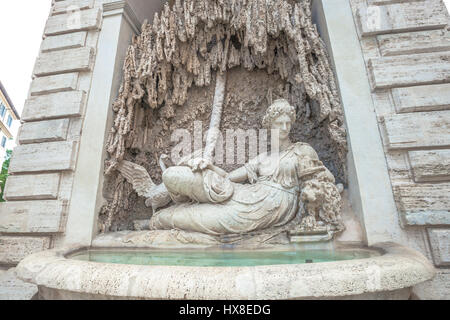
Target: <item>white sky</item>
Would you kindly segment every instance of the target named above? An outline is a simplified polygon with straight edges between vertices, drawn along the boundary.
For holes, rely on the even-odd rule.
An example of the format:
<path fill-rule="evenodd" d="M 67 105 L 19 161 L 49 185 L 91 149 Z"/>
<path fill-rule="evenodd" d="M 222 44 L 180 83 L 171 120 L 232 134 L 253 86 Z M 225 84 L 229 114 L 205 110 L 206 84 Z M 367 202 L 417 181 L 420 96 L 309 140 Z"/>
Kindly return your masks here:
<path fill-rule="evenodd" d="M 50 10 L 51 0 L 0 0 L 0 78 L 5 87 L 17 110 L 21 114 L 24 102 L 27 96 L 35 61 L 38 54 L 44 28 Z M 450 0 L 444 0 L 448 9 L 450 6 Z"/>

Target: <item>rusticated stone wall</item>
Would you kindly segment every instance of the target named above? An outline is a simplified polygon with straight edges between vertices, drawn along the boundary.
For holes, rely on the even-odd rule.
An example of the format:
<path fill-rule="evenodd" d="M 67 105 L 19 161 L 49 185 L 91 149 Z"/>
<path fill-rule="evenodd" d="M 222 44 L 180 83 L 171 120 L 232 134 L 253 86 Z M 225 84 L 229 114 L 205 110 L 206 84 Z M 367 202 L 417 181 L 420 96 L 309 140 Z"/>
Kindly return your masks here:
<path fill-rule="evenodd" d="M 372 89 L 372 94 L 384 147 L 389 173 L 400 220 L 404 230 L 416 248 L 420 250 L 432 260 L 438 269 L 438 275 L 434 281 L 419 286 L 416 290 L 419 297 L 445 298 L 450 296 L 450 205 L 450 48 L 449 15 L 442 0 L 350 0 Z"/>
<path fill-rule="evenodd" d="M 29 254 L 51 248 L 52 242 L 64 233 L 68 205 L 71 197 L 74 174 L 86 103 L 89 94 L 99 31 L 102 23 L 102 13 L 101 4 L 93 0 L 54 0 L 45 29 L 40 52 L 35 64 L 29 95 L 24 107 L 22 117 L 23 122 L 18 137 L 18 145 L 14 152 L 10 167 L 10 175 L 5 188 L 6 203 L 0 204 L 0 265 L 11 266 L 16 264 L 24 257 Z M 80 10 L 75 12 L 69 11 L 76 7 Z"/>

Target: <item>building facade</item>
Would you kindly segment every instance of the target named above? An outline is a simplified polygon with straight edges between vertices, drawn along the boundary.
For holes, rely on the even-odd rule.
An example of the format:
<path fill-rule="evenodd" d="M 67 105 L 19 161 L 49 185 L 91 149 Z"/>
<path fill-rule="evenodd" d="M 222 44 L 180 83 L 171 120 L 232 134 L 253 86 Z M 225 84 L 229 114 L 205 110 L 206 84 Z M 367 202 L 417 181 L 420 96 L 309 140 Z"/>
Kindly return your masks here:
<path fill-rule="evenodd" d="M 11 100 L 4 86 L 0 80 L 0 169 L 4 161 L 6 154 L 6 150 L 12 149 L 15 144 L 15 140 L 19 123 L 20 117 Z"/>

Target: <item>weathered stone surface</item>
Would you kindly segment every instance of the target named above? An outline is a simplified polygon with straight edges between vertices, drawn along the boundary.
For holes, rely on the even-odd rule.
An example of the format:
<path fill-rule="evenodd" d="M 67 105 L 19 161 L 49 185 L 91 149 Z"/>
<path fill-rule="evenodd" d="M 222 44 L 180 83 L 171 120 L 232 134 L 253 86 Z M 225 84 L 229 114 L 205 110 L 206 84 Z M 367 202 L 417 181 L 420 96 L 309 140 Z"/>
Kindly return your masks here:
<path fill-rule="evenodd" d="M 21 261 L 25 257 L 31 254 L 46 250 L 50 248 L 50 237 L 29 237 L 7 236 L 0 236 L 0 264 L 9 265 L 15 265 Z"/>
<path fill-rule="evenodd" d="M 388 35 L 381 35 L 377 37 L 381 55 L 388 56 L 421 53 L 425 53 L 450 50 L 450 33 L 445 29 L 441 30 L 436 30 L 416 32 L 404 33 Z"/>
<path fill-rule="evenodd" d="M 408 212 L 404 213 L 403 217 L 404 222 L 408 225 L 415 226 L 433 226 L 446 225 L 450 225 L 450 215 L 448 211 L 421 211 L 417 212 Z"/>
<path fill-rule="evenodd" d="M 96 8 L 92 9 L 84 10 L 78 12 L 62 14 L 53 16 L 48 19 L 45 29 L 45 35 L 55 35 L 67 33 L 97 29 L 99 29 L 101 21 L 101 10 Z"/>
<path fill-rule="evenodd" d="M 76 146 L 76 142 L 50 142 L 52 143 L 47 143 L 24 145 L 19 146 L 15 148 L 11 161 L 9 172 L 13 173 L 38 172 L 43 171 L 54 171 L 73 170 L 75 164 Z"/>
<path fill-rule="evenodd" d="M 40 96 L 32 97 L 26 101 L 22 114 L 22 120 L 27 121 L 47 120 L 48 119 L 68 117 L 80 117 L 83 111 L 86 101 L 86 94 L 82 91 L 70 91 Z"/>
<path fill-rule="evenodd" d="M 42 52 L 46 52 L 60 50 L 79 48 L 84 46 L 86 42 L 87 32 L 77 32 L 73 33 L 47 37 L 43 41 L 41 47 Z"/>
<path fill-rule="evenodd" d="M 59 119 L 55 120 L 52 120 L 36 122 L 26 123 L 23 124 L 20 130 L 19 139 L 19 144 L 27 144 L 44 142 L 63 141 L 66 139 L 69 125 L 69 119 Z"/>
<path fill-rule="evenodd" d="M 421 111 L 433 111 L 450 109 L 450 84 L 435 84 L 436 85 L 413 86 L 415 87 L 396 88 L 392 89 L 392 93 L 396 109 L 398 113 L 403 113 Z"/>
<path fill-rule="evenodd" d="M 368 4 L 371 5 L 383 5 L 399 3 L 403 3 L 419 1 L 424 1 L 422 0 L 367 0 Z"/>
<path fill-rule="evenodd" d="M 77 73 L 67 73 L 69 74 L 53 75 L 54 76 L 41 77 L 34 79 L 31 84 L 31 95 L 35 96 L 53 93 L 65 91 L 76 90 L 77 87 L 79 74 Z"/>
<path fill-rule="evenodd" d="M 437 181 L 441 181 L 450 180 L 450 150 L 429 150 L 425 151 L 409 151 L 409 156 L 411 167 L 415 181 L 418 182 Z"/>
<path fill-rule="evenodd" d="M 32 284 L 24 282 L 16 277 L 15 269 L 11 269 L 0 274 L 0 300 L 28 300 L 35 299 L 38 293 L 38 287 Z"/>
<path fill-rule="evenodd" d="M 62 231 L 61 219 L 62 219 L 65 208 L 65 203 L 62 201 L 22 201 L 20 202 L 8 202 L 0 204 L 0 208 L 2 212 L 0 216 L 0 233 L 57 233 Z"/>
<path fill-rule="evenodd" d="M 10 175 L 7 180 L 5 188 L 5 199 L 9 201 L 22 200 L 40 200 L 57 199 L 60 179 L 60 175 L 58 172 L 54 174 L 26 175 Z"/>
<path fill-rule="evenodd" d="M 52 9 L 52 15 L 53 13 L 55 15 L 78 10 L 90 9 L 93 8 L 94 2 L 94 0 L 71 0 L 67 1 L 60 1 L 55 3 Z"/>
<path fill-rule="evenodd" d="M 436 269 L 436 276 L 432 279 L 423 283 L 417 285 L 413 287 L 413 292 L 419 299 L 426 300 L 448 300 L 450 296 L 450 268 Z"/>
<path fill-rule="evenodd" d="M 361 32 L 361 36 L 367 36 L 379 34 L 408 31 L 415 31 L 431 29 L 440 29 L 447 25 L 448 21 L 448 14 L 446 8 L 441 0 L 429 0 L 425 1 L 419 1 L 396 3 L 388 5 L 375 6 L 371 5 L 368 6 L 364 5 L 359 8 L 357 12 L 357 19 Z"/>
<path fill-rule="evenodd" d="M 450 266 L 450 229 L 428 229 L 428 233 L 432 250 L 433 255 L 433 259 L 436 266 L 442 267 L 446 266 Z"/>
<path fill-rule="evenodd" d="M 402 212 L 430 212 L 434 211 L 441 212 L 447 212 L 450 216 L 450 183 L 441 183 L 439 184 L 407 184 L 394 186 L 394 195 Z"/>
<path fill-rule="evenodd" d="M 371 85 L 374 90 L 378 89 L 429 84 L 442 83 L 450 82 L 450 52 L 437 53 L 417 54 L 406 56 L 383 57 L 369 60 L 369 69 L 371 80 Z"/>
<path fill-rule="evenodd" d="M 94 50 L 93 48 L 82 48 L 70 49 L 46 53 L 42 53 L 38 59 L 35 66 L 34 73 L 37 76 L 45 76 L 63 73 L 76 72 L 91 71 L 93 63 Z"/>
<path fill-rule="evenodd" d="M 425 112 L 393 115 L 384 117 L 384 124 L 386 129 L 388 148 L 393 149 L 404 149 L 424 147 L 428 148 L 433 147 L 445 147 L 450 146 L 450 111 L 435 111 L 433 112 Z"/>

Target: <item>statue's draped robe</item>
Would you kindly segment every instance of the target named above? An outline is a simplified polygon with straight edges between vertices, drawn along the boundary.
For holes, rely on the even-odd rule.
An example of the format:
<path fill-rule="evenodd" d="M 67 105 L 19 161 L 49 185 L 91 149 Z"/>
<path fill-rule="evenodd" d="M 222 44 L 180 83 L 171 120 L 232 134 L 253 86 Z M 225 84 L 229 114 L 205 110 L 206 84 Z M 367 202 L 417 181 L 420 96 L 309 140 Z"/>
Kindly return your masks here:
<path fill-rule="evenodd" d="M 192 184 L 185 186 L 185 190 L 173 195 L 174 199 L 184 196 L 190 198 L 195 188 L 202 188 L 208 199 L 209 203 L 181 203 L 160 211 L 150 220 L 150 230 L 162 230 L 175 229 L 212 235 L 239 234 L 285 225 L 295 217 L 298 211 L 301 180 L 310 175 L 320 171 L 328 171 L 319 160 L 318 156 L 312 147 L 304 143 L 296 143 L 280 154 L 272 155 L 265 153 L 260 155 L 245 165 L 248 177 L 249 184 L 243 184 L 233 183 L 209 170 L 203 171 L 202 182 L 196 185 Z M 331 178 L 334 183 L 334 179 L 330 173 Z"/>

